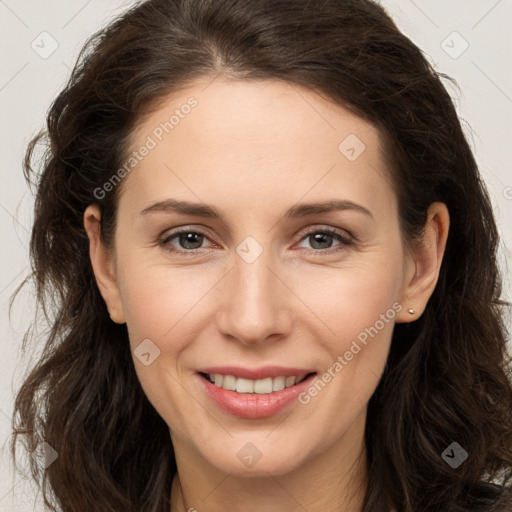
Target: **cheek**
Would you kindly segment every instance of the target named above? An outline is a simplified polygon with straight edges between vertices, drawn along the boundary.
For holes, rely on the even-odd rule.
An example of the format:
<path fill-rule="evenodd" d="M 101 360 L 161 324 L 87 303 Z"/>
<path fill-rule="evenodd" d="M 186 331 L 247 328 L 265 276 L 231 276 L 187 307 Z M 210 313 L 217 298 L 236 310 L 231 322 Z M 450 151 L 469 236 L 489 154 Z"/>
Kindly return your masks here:
<path fill-rule="evenodd" d="M 387 310 L 389 317 L 387 322 L 374 315 L 360 315 L 359 320 L 345 316 L 346 324 L 340 319 L 337 325 L 339 334 L 326 348 L 330 355 L 320 372 L 316 381 L 298 397 L 300 402 L 316 424 L 323 428 L 323 440 L 322 445 L 327 446 L 342 433 L 348 431 L 353 423 L 365 410 L 371 397 L 375 391 L 386 365 L 393 330 L 395 310 L 391 307 Z"/>
<path fill-rule="evenodd" d="M 325 358 L 325 364 L 319 377 L 321 381 L 307 391 L 302 400 L 303 404 L 318 403 L 316 397 L 322 395 L 321 419 L 326 424 L 339 425 L 353 420 L 366 404 L 375 390 L 387 360 L 396 314 L 403 308 L 397 301 L 401 284 L 401 259 L 397 257 L 385 259 L 375 258 L 374 265 L 354 266 L 350 269 L 336 269 L 328 278 L 320 279 L 316 276 L 304 275 L 302 282 L 304 293 L 308 289 L 313 292 L 308 296 L 310 308 L 316 311 L 326 329 L 321 330 L 327 334 L 318 339 L 329 356 Z M 333 436 L 337 430 L 333 427 Z"/>
<path fill-rule="evenodd" d="M 183 355 L 187 348 L 193 348 L 191 342 L 195 337 L 187 327 L 197 315 L 201 305 L 200 300 L 210 288 L 204 275 L 200 278 L 190 269 L 172 269 L 168 266 L 160 265 L 142 265 L 147 258 L 138 258 L 135 250 L 130 257 L 119 259 L 121 297 L 126 318 L 133 360 L 137 376 L 147 398 L 171 428 L 184 435 L 184 425 L 188 425 L 187 418 L 193 417 L 197 412 L 195 403 L 183 388 L 180 364 L 183 364 Z M 148 362 L 140 355 L 149 352 Z"/>
<path fill-rule="evenodd" d="M 157 340 L 161 343 L 170 338 L 174 339 L 173 346 L 177 349 L 181 336 L 176 336 L 182 327 L 187 324 L 188 314 L 196 316 L 201 309 L 202 303 L 208 293 L 218 280 L 217 275 L 222 276 L 220 272 L 209 270 L 199 270 L 190 266 L 177 269 L 163 264 L 142 266 L 143 257 L 138 263 L 131 257 L 122 262 L 124 271 L 121 280 L 121 298 L 129 330 L 134 343 L 137 339 L 149 338 Z"/>
<path fill-rule="evenodd" d="M 400 305 L 396 303 L 402 285 L 401 258 L 376 258 L 364 264 L 351 265 L 330 269 L 312 269 L 296 275 L 297 293 L 307 307 L 305 311 L 307 318 L 317 317 L 315 321 L 321 320 L 326 334 L 323 340 L 330 340 L 331 348 L 341 350 L 361 333 L 378 322 L 379 330 L 383 330 L 387 336 Z M 381 314 L 386 316 L 385 326 L 382 325 Z"/>

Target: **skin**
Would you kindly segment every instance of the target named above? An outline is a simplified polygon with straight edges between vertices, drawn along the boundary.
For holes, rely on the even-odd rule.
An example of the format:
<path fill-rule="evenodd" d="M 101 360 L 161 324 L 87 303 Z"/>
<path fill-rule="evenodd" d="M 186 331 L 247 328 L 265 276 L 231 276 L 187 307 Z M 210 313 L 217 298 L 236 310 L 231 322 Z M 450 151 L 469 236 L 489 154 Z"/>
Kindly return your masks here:
<path fill-rule="evenodd" d="M 199 511 L 290 512 L 361 511 L 366 481 L 364 432 L 368 402 L 382 374 L 389 351 L 394 322 L 410 322 L 420 317 L 436 284 L 450 226 L 446 205 L 437 202 L 430 206 L 423 243 L 410 250 L 403 243 L 398 220 L 397 199 L 386 168 L 378 130 L 349 111 L 306 89 L 278 81 L 254 82 L 202 79 L 169 96 L 132 134 L 132 149 L 140 148 L 155 128 L 193 95 L 199 104 L 123 179 L 114 248 L 110 250 L 102 244 L 99 234 L 100 210 L 95 204 L 86 209 L 83 221 L 90 240 L 90 255 L 96 279 L 113 321 L 127 324 L 132 351 L 147 338 L 159 348 L 161 354 L 147 367 L 134 356 L 134 365 L 145 393 L 169 427 L 179 469 L 172 488 L 172 511 Z M 297 402 L 272 417 L 246 420 L 221 411 L 204 393 L 195 371 L 209 365 L 233 364 L 255 367 L 271 364 L 315 369 L 321 377 L 367 327 L 373 326 L 395 303 L 402 308 L 307 405 Z M 169 198 L 205 203 L 221 211 L 226 221 L 165 211 L 141 214 L 146 207 Z M 296 219 L 284 218 L 284 212 L 292 205 L 343 198 L 369 209 L 371 216 L 355 210 L 333 211 Z M 337 147 L 351 133 L 365 143 L 365 150 L 352 162 Z M 248 235 L 256 239 L 263 252 L 250 264 L 235 251 Z M 249 468 L 236 455 L 248 441 L 257 447 L 262 458 Z M 175 236 L 164 246 L 158 243 L 179 226 L 202 234 L 188 243 Z M 347 245 L 327 235 L 322 246 L 312 236 L 329 226 L 354 241 Z M 169 252 L 169 248 L 188 251 L 185 255 Z"/>

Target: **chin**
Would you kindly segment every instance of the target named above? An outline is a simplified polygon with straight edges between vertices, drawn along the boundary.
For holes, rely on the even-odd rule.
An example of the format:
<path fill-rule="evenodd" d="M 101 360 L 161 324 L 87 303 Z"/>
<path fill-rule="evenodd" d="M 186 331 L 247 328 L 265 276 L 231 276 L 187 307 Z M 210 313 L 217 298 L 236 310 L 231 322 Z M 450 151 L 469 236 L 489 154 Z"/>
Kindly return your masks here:
<path fill-rule="evenodd" d="M 263 477 L 268 478 L 269 474 L 276 476 L 288 474 L 300 468 L 305 462 L 306 454 L 299 454 L 299 449 L 291 443 L 285 446 L 276 436 L 274 444 L 263 438 L 260 442 L 255 436 L 245 436 L 243 441 L 238 440 L 229 442 L 228 446 L 218 443 L 221 448 L 220 453 L 209 453 L 204 455 L 219 471 L 243 478 L 248 477 Z M 268 436 L 269 432 L 265 431 L 264 436 Z"/>

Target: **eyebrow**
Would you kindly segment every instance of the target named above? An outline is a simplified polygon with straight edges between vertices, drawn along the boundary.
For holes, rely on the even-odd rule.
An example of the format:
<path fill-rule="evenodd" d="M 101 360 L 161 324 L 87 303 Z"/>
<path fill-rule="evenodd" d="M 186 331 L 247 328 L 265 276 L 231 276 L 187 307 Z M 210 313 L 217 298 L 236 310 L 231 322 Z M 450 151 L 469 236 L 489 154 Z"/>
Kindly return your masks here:
<path fill-rule="evenodd" d="M 225 223 L 224 215 L 220 211 L 213 207 L 202 203 L 198 203 L 183 201 L 172 199 L 167 199 L 155 203 L 143 209 L 140 213 L 142 215 L 159 212 L 170 212 L 198 216 L 209 218 L 218 219 Z M 343 211 L 350 210 L 365 214 L 373 219 L 371 211 L 361 205 L 348 200 L 329 200 L 327 201 L 297 204 L 288 209 L 285 213 L 284 218 L 299 218 L 314 214 L 319 214 L 328 213 L 334 211 Z"/>

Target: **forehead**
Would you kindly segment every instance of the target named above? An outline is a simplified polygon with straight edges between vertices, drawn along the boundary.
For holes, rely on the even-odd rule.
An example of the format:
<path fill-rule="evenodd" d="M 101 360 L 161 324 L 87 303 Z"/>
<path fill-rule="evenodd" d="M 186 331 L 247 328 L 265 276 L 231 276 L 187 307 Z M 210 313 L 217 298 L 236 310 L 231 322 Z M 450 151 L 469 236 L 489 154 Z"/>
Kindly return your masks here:
<path fill-rule="evenodd" d="M 394 200 L 385 166 L 379 133 L 375 127 L 348 110 L 308 89 L 280 81 L 232 81 L 220 77 L 199 80 L 161 100 L 157 108 L 140 122 L 131 138 L 131 151 L 140 152 L 144 145 L 151 147 L 126 179 L 131 199 L 141 204 L 179 190 L 196 201 L 200 192 L 225 202 L 236 191 L 243 201 L 259 199 L 258 193 L 270 200 L 296 201 L 306 194 L 310 200 L 327 191 L 341 196 L 347 192 L 371 203 Z"/>

